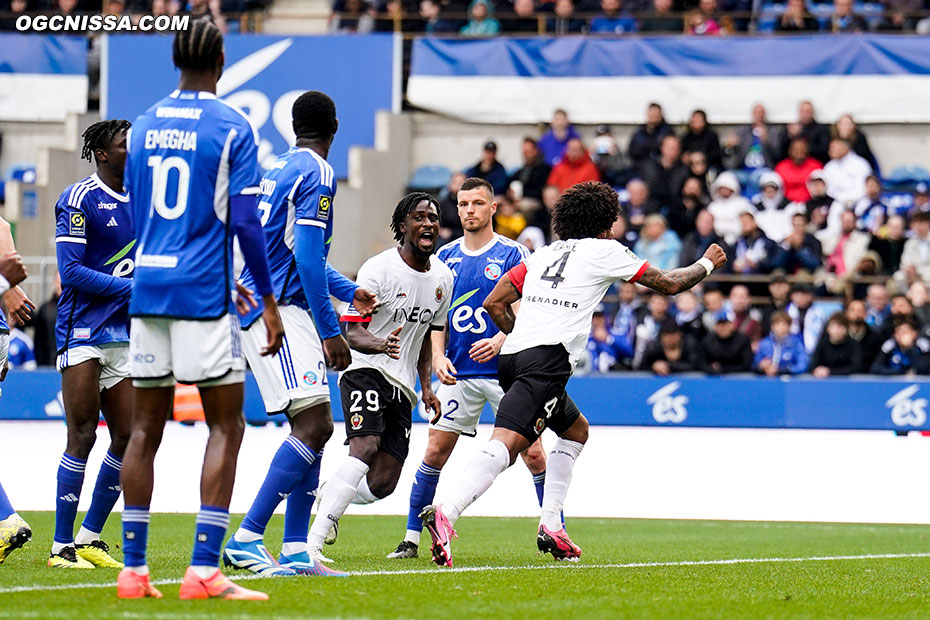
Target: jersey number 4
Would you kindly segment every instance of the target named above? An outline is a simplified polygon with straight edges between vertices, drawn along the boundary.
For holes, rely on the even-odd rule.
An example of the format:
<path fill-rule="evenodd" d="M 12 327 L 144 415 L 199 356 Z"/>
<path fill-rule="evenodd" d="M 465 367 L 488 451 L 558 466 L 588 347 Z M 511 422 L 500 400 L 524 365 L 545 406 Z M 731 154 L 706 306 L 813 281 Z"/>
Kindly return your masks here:
<path fill-rule="evenodd" d="M 554 290 L 557 286 L 566 279 L 562 275 L 565 268 L 571 252 L 567 250 L 561 257 L 552 264 L 548 266 L 540 278 L 542 280 L 552 282 L 552 287 Z"/>

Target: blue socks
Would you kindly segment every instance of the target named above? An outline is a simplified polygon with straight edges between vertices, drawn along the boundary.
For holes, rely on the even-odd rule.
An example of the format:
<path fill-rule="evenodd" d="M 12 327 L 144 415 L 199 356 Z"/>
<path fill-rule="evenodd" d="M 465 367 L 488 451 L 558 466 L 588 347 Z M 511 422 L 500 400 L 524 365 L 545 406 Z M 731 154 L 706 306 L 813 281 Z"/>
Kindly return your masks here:
<path fill-rule="evenodd" d="M 84 519 L 82 526 L 93 533 L 99 534 L 102 530 L 106 521 L 121 493 L 120 479 L 121 461 L 108 451 L 101 466 L 93 493 L 92 503 Z"/>
<path fill-rule="evenodd" d="M 0 521 L 4 520 L 15 512 L 1 484 L 0 487 Z"/>
<path fill-rule="evenodd" d="M 124 508 L 122 515 L 124 563 L 126 567 L 142 567 L 146 565 L 146 549 L 149 520 L 149 506 L 128 506 Z"/>
<path fill-rule="evenodd" d="M 275 455 L 261 488 L 239 529 L 260 535 L 264 533 L 266 526 L 278 504 L 292 492 L 304 479 L 317 457 L 316 453 L 293 436 L 289 436 L 283 443 Z"/>
<path fill-rule="evenodd" d="M 323 453 L 322 448 L 313 463 L 300 482 L 292 491 L 287 500 L 284 525 L 283 543 L 306 543 L 310 520 L 312 506 L 315 500 L 318 487 L 320 470 Z"/>
<path fill-rule="evenodd" d="M 87 461 L 63 453 L 60 463 L 57 477 L 56 513 L 54 543 L 67 545 L 73 543 L 73 529 Z"/>
<path fill-rule="evenodd" d="M 542 506 L 543 502 L 545 481 L 546 475 L 544 470 L 543 472 L 533 475 L 533 481 L 540 506 Z"/>
<path fill-rule="evenodd" d="M 407 526 L 408 532 L 422 532 L 422 522 L 419 515 L 423 508 L 433 502 L 441 471 L 422 462 L 415 475 L 415 480 L 411 490 Z"/>
<path fill-rule="evenodd" d="M 195 538 L 192 557 L 191 566 L 218 566 L 221 549 L 229 523 L 229 513 L 227 509 L 208 506 L 202 506 L 197 516 Z"/>

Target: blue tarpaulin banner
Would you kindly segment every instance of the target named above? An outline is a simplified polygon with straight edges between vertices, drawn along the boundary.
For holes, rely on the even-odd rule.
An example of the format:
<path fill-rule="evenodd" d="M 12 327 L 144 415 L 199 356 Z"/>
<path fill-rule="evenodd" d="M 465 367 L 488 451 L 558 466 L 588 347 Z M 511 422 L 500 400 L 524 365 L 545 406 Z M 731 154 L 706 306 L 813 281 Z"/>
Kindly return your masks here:
<path fill-rule="evenodd" d="M 40 121 L 63 121 L 70 113 L 79 114 L 87 112 L 88 79 L 87 74 L 87 38 L 78 36 L 49 36 L 34 34 L 0 33 L 0 120 L 29 122 Z"/>
<path fill-rule="evenodd" d="M 340 124 L 329 158 L 339 179 L 347 177 L 349 148 L 354 145 L 374 146 L 375 112 L 394 109 L 399 90 L 395 38 L 392 34 L 289 37 L 232 34 L 225 37 L 226 66 L 218 87 L 218 97 L 246 112 L 260 136 L 259 159 L 267 169 L 276 156 L 293 144 L 294 137 L 291 124 L 291 105 L 306 90 L 321 90 L 334 99 Z M 176 88 L 178 76 L 171 59 L 171 36 L 112 35 L 108 37 L 105 88 L 102 93 L 102 110 L 107 118 L 134 118 Z"/>

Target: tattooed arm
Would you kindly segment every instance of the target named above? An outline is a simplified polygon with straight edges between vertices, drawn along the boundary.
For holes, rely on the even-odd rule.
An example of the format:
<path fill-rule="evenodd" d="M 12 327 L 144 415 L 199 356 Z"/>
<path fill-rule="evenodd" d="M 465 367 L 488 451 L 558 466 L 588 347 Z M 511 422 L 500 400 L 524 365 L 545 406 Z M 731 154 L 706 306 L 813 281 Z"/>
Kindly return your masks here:
<path fill-rule="evenodd" d="M 693 287 L 709 275 L 702 264 L 697 262 L 689 266 L 666 271 L 650 266 L 636 282 L 666 295 L 676 295 Z M 715 271 L 726 263 L 726 256 L 723 250 L 716 243 L 708 247 L 703 257 L 711 262 Z"/>
<path fill-rule="evenodd" d="M 515 316 L 513 305 L 520 297 L 520 292 L 509 276 L 502 277 L 482 305 L 499 329 L 505 334 L 509 334 L 513 329 L 515 321 Z"/>

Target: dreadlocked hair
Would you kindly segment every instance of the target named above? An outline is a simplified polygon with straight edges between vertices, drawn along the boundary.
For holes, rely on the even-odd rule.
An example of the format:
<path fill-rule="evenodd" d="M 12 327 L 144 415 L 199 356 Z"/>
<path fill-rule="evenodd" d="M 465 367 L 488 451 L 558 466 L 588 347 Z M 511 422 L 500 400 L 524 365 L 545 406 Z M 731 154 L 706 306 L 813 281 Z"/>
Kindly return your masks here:
<path fill-rule="evenodd" d="M 173 61 L 175 66 L 180 69 L 205 70 L 213 68 L 223 49 L 223 36 L 218 27 L 209 20 L 203 18 L 192 22 L 189 28 L 176 33 L 173 43 Z"/>
<path fill-rule="evenodd" d="M 562 240 L 574 239 L 595 238 L 611 228 L 619 216 L 620 208 L 618 195 L 614 189 L 607 184 L 596 182 L 583 182 L 570 187 L 561 195 L 554 208 L 552 227 L 554 233 Z"/>
<path fill-rule="evenodd" d="M 100 149 L 106 149 L 115 136 L 124 131 L 127 131 L 131 126 L 130 122 L 124 119 L 113 119 L 115 120 L 100 121 L 89 126 L 82 135 L 83 143 L 81 158 L 93 163 L 94 151 Z"/>
<path fill-rule="evenodd" d="M 441 215 L 441 210 L 440 205 L 436 198 L 425 192 L 412 192 L 403 197 L 396 205 L 392 216 L 391 229 L 394 234 L 394 239 L 399 243 L 403 243 L 404 234 L 401 228 L 403 221 L 420 202 L 425 200 L 431 203 Z"/>

